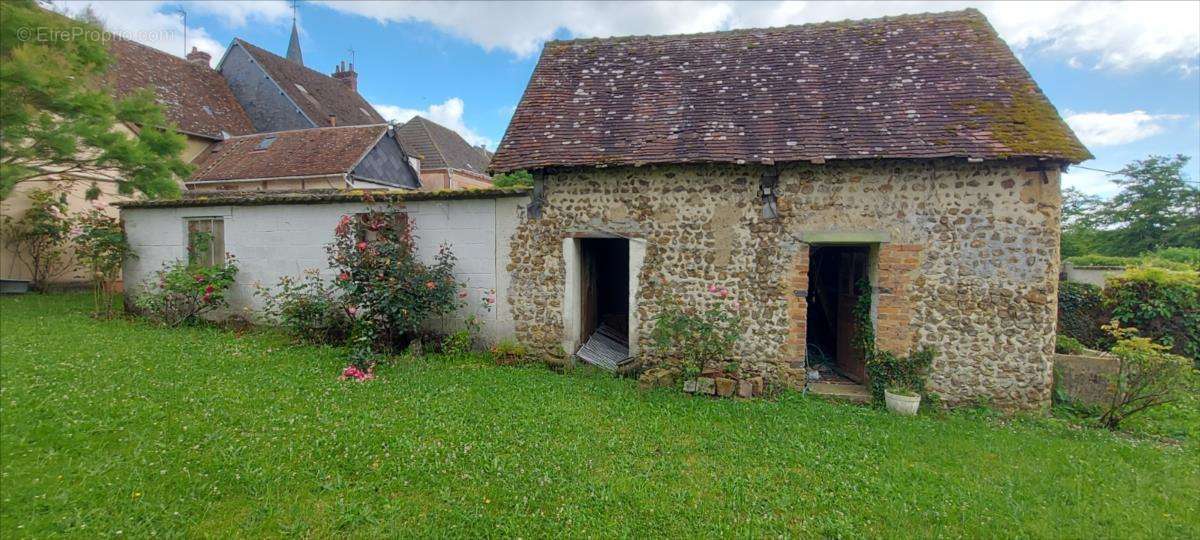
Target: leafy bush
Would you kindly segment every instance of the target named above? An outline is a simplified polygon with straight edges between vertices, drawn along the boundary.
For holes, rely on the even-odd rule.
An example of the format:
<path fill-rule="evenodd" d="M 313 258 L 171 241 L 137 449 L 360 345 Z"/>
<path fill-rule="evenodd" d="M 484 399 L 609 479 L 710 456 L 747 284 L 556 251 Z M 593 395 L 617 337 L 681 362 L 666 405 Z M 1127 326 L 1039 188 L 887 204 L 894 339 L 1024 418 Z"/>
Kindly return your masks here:
<path fill-rule="evenodd" d="M 2 216 L 3 241 L 14 254 L 15 259 L 25 266 L 31 277 L 31 287 L 38 291 L 45 291 L 50 280 L 61 275 L 70 268 L 70 261 L 64 250 L 71 224 L 67 214 L 67 206 L 64 192 L 49 190 L 32 190 L 27 194 L 31 206 L 18 218 Z"/>
<path fill-rule="evenodd" d="M 1180 247 L 1164 248 L 1154 252 L 1150 256 L 1153 258 L 1187 265 L 1193 269 L 1200 270 L 1200 248 Z"/>
<path fill-rule="evenodd" d="M 899 357 L 888 351 L 877 351 L 868 358 L 866 367 L 872 398 L 876 404 L 884 403 L 884 389 L 906 389 L 919 394 L 925 394 L 925 381 L 936 351 L 930 347 L 924 347 L 905 357 Z"/>
<path fill-rule="evenodd" d="M 1102 325 L 1110 320 L 1109 311 L 1105 308 L 1101 288 L 1091 284 L 1072 282 L 1060 282 L 1058 293 L 1057 334 L 1078 340 L 1085 347 L 1098 350 L 1107 350 L 1112 344 L 1111 337 L 1101 329 Z"/>
<path fill-rule="evenodd" d="M 340 289 L 326 283 L 316 270 L 307 270 L 301 278 L 282 277 L 273 290 L 265 287 L 258 287 L 255 294 L 264 299 L 264 313 L 294 338 L 301 341 L 318 344 L 341 344 L 350 336 L 353 318 L 358 310 L 347 307 L 341 299 Z"/>
<path fill-rule="evenodd" d="M 410 224 L 405 214 L 389 205 L 357 216 L 343 216 L 335 230 L 335 239 L 327 248 L 330 266 L 339 274 L 334 284 L 340 289 L 347 306 L 353 308 L 357 314 L 352 333 L 355 346 L 355 362 L 364 369 L 369 365 L 372 352 L 397 352 L 431 319 L 449 314 L 460 306 L 459 286 L 452 276 L 455 258 L 447 245 L 443 244 L 434 258 L 434 264 L 426 264 L 418 259 Z"/>
<path fill-rule="evenodd" d="M 197 323 L 205 313 L 228 306 L 225 295 L 232 284 L 238 270 L 234 257 L 229 255 L 223 264 L 210 266 L 191 265 L 179 260 L 165 264 L 163 269 L 157 272 L 157 279 L 152 288 L 140 294 L 135 304 L 152 320 L 171 326 Z"/>
<path fill-rule="evenodd" d="M 1188 359 L 1167 352 L 1169 348 L 1137 335 L 1137 329 L 1121 327 L 1115 323 L 1105 327 L 1117 340 L 1111 351 L 1118 360 L 1118 372 L 1110 379 L 1113 386 L 1113 396 L 1100 418 L 1100 423 L 1111 429 L 1117 429 L 1122 422 L 1130 417 L 1147 410 L 1177 400 L 1186 388 L 1189 365 Z"/>
<path fill-rule="evenodd" d="M 493 178 L 493 186 L 498 188 L 515 187 L 528 187 L 533 186 L 533 178 L 532 174 L 525 170 L 520 170 L 498 175 Z"/>
<path fill-rule="evenodd" d="M 1084 346 L 1077 340 L 1069 336 L 1057 335 L 1056 337 L 1055 352 L 1061 354 L 1081 354 L 1084 350 Z"/>
<path fill-rule="evenodd" d="M 1173 353 L 1191 358 L 1200 366 L 1200 273 L 1192 271 L 1186 272 L 1175 272 L 1153 268 L 1129 269 L 1121 275 L 1109 278 L 1103 293 L 1105 307 L 1111 310 L 1111 317 L 1125 326 L 1137 328 L 1144 336 L 1169 347 Z"/>
<path fill-rule="evenodd" d="M 74 245 L 76 257 L 81 264 L 88 269 L 93 291 L 94 316 L 111 316 L 114 303 L 112 297 L 114 293 L 112 285 L 118 278 L 123 263 L 127 258 L 135 256 L 126 239 L 122 225 L 118 219 L 103 212 L 106 205 L 98 201 L 93 201 L 94 209 L 77 217 L 69 233 Z"/>
<path fill-rule="evenodd" d="M 659 302 L 659 314 L 656 318 L 652 334 L 652 347 L 659 355 L 683 361 L 685 378 L 693 378 L 705 370 L 711 361 L 714 365 L 729 361 L 734 346 L 742 333 L 743 325 L 742 317 L 739 313 L 740 303 L 735 300 L 725 305 L 730 293 L 723 287 L 710 285 L 708 290 L 716 299 L 711 308 L 699 313 L 685 311 L 672 296 Z"/>

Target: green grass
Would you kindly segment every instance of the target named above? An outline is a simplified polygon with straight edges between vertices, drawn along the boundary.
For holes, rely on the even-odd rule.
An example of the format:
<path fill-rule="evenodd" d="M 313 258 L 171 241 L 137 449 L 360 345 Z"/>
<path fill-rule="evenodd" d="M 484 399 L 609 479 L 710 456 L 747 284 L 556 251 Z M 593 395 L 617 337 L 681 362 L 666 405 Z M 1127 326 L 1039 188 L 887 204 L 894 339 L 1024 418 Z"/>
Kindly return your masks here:
<path fill-rule="evenodd" d="M 776 401 L 723 401 L 693 398 L 669 391 L 639 392 L 631 381 L 578 372 L 562 376 L 540 368 L 500 368 L 469 357 L 409 360 L 381 369 L 381 380 L 362 384 L 335 381 L 344 360 L 338 349 L 293 346 L 271 333 L 236 334 L 213 328 L 165 329 L 130 321 L 95 321 L 86 316 L 85 296 L 25 296 L 0 299 L 0 537 L 195 536 L 753 536 L 1148 537 L 1200 537 L 1200 449 L 1194 440 L 1174 445 L 1072 426 L 1053 419 L 1005 419 L 980 412 L 904 418 L 863 407 L 831 404 L 789 393 Z"/>

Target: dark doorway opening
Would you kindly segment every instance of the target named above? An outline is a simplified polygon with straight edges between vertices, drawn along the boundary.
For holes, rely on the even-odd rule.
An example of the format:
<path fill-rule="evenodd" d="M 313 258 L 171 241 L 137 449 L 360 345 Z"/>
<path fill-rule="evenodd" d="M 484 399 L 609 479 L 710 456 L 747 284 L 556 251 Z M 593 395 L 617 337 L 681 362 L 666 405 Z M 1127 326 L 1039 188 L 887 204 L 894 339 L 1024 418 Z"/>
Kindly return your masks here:
<path fill-rule="evenodd" d="M 586 238 L 580 240 L 581 329 L 585 342 L 576 355 L 588 362 L 613 371 L 628 359 L 629 281 L 629 241 L 622 238 Z"/>
<path fill-rule="evenodd" d="M 807 297 L 806 355 L 809 367 L 820 370 L 822 379 L 836 379 L 843 377 L 859 383 L 865 382 L 866 372 L 864 353 L 852 343 L 859 323 L 854 318 L 854 308 L 860 294 L 870 294 L 868 262 L 870 254 L 869 245 L 813 245 L 810 250 Z"/>

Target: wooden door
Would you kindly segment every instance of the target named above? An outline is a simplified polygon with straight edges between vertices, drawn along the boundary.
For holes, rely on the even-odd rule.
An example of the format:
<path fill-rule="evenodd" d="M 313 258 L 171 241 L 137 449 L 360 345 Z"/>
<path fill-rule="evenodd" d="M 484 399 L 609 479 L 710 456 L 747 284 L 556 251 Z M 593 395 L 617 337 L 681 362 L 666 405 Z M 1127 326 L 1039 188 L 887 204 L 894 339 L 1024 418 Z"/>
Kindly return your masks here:
<path fill-rule="evenodd" d="M 864 354 L 860 347 L 854 345 L 859 326 L 853 312 L 859 298 L 858 282 L 866 277 L 866 253 L 858 252 L 843 252 L 839 257 L 837 316 L 837 342 L 836 365 L 839 372 L 857 382 L 864 382 L 866 378 L 866 368 Z M 870 294 L 869 290 L 861 293 Z"/>

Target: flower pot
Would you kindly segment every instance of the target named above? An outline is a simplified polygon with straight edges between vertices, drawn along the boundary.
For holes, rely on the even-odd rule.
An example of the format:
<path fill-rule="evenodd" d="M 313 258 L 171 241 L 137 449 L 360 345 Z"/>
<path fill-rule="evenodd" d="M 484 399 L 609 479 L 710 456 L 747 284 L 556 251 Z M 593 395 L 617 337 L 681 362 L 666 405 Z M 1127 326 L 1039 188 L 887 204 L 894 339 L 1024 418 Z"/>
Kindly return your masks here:
<path fill-rule="evenodd" d="M 921 398 L 919 395 L 913 396 L 909 396 L 894 394 L 889 391 L 885 390 L 885 401 L 887 409 L 894 413 L 906 416 L 915 416 L 918 410 Z"/>

